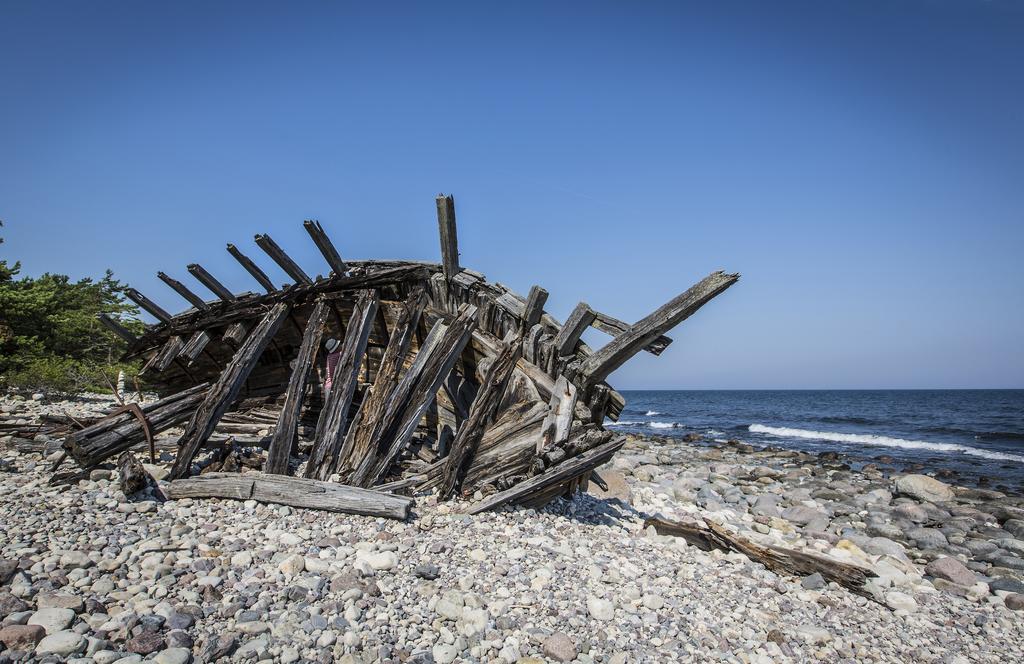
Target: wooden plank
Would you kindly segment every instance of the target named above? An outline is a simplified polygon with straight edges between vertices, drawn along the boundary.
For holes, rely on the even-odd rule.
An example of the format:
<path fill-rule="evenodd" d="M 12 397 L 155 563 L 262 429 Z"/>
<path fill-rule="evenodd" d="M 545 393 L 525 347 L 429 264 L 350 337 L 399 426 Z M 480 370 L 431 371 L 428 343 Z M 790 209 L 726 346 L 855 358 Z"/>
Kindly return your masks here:
<path fill-rule="evenodd" d="M 187 359 L 189 363 L 194 362 L 206 347 L 211 338 L 207 332 L 202 330 L 197 330 L 185 344 L 179 354 Z"/>
<path fill-rule="evenodd" d="M 269 235 L 263 234 L 257 234 L 255 237 L 256 244 L 287 274 L 298 284 L 312 284 L 312 280 L 276 243 Z"/>
<path fill-rule="evenodd" d="M 157 371 L 163 371 L 173 362 L 185 345 L 182 337 L 175 335 L 169 338 L 159 353 L 156 360 L 153 365 Z"/>
<path fill-rule="evenodd" d="M 349 410 L 356 389 L 359 370 L 378 305 L 377 291 L 363 291 L 353 307 L 353 312 L 347 326 L 331 390 L 319 418 L 314 442 L 305 470 L 305 477 L 324 480 L 334 473 L 345 436 Z"/>
<path fill-rule="evenodd" d="M 284 401 L 269 449 L 268 457 L 264 470 L 271 474 L 288 474 L 288 460 L 294 445 L 299 415 L 303 404 L 310 373 L 315 365 L 330 308 L 325 301 L 321 300 L 316 303 L 305 328 L 302 341 L 289 382 Z"/>
<path fill-rule="evenodd" d="M 252 321 L 242 320 L 233 323 L 226 328 L 221 339 L 239 344 L 246 338 L 253 325 Z"/>
<path fill-rule="evenodd" d="M 287 316 L 290 308 L 287 303 L 279 303 L 267 313 L 238 350 L 215 384 L 210 389 L 202 403 L 193 415 L 181 436 L 179 452 L 169 475 L 170 479 L 178 479 L 186 476 L 189 472 L 193 457 L 203 443 L 213 431 L 217 423 L 237 397 L 243 385 L 265 349 Z"/>
<path fill-rule="evenodd" d="M 358 427 L 354 421 L 347 434 L 343 450 L 339 457 L 339 472 L 348 473 L 369 453 L 371 443 L 379 437 L 386 413 L 386 407 L 398 384 L 405 357 L 407 356 L 428 299 L 423 288 L 415 288 L 401 306 L 379 366 L 376 376 L 368 395 L 364 397 L 358 417 Z"/>
<path fill-rule="evenodd" d="M 593 327 L 614 337 L 626 332 L 630 327 L 627 323 L 601 312 L 595 312 L 595 317 L 592 323 Z M 672 339 L 663 335 L 658 337 L 644 347 L 644 350 L 656 356 L 660 355 L 672 342 Z"/>
<path fill-rule="evenodd" d="M 227 250 L 260 285 L 265 289 L 268 294 L 276 292 L 276 288 L 264 271 L 253 261 L 239 250 L 235 245 L 228 243 Z"/>
<path fill-rule="evenodd" d="M 361 486 L 373 486 L 385 475 L 410 439 L 423 415 L 433 402 L 437 393 L 469 340 L 475 325 L 476 307 L 472 305 L 463 305 L 458 316 L 447 326 L 438 321 L 431 333 L 437 340 L 428 337 L 409 372 L 414 376 L 415 384 L 407 391 L 409 396 L 398 399 L 393 397 L 388 409 L 391 413 L 390 424 L 385 428 L 379 442 L 371 445 L 371 449 L 385 449 L 380 456 L 360 466 L 355 473 L 352 483 Z M 432 345 L 428 346 L 426 341 L 431 341 Z"/>
<path fill-rule="evenodd" d="M 576 345 L 583 333 L 596 319 L 596 314 L 586 302 L 579 302 L 574 309 L 555 337 L 554 344 L 555 351 L 558 357 L 568 357 L 574 355 Z"/>
<path fill-rule="evenodd" d="M 279 504 L 302 508 L 403 520 L 408 518 L 413 502 L 410 498 L 354 487 L 302 478 L 248 472 L 243 474 L 231 473 L 209 473 L 197 477 L 175 480 L 163 485 L 164 492 L 169 499 L 196 498 L 218 498 L 240 500 L 255 500 L 259 502 Z"/>
<path fill-rule="evenodd" d="M 97 317 L 101 324 L 118 337 L 130 345 L 134 344 L 139 340 L 136 336 L 112 317 L 105 313 L 101 313 Z"/>
<path fill-rule="evenodd" d="M 233 293 L 228 289 L 211 274 L 200 265 L 195 263 L 187 265 L 187 270 L 202 284 L 219 298 L 226 302 L 232 302 L 236 299 Z"/>
<path fill-rule="evenodd" d="M 542 473 L 518 483 L 506 490 L 492 495 L 472 505 L 468 510 L 468 514 L 476 514 L 506 505 L 535 500 L 537 496 L 555 493 L 568 482 L 582 474 L 607 462 L 626 442 L 626 437 L 618 437 L 595 447 L 575 457 L 553 466 Z"/>
<path fill-rule="evenodd" d="M 496 418 L 501 401 L 521 353 L 522 346 L 517 335 L 511 333 L 504 339 L 505 347 L 491 364 L 476 396 L 471 405 L 468 418 L 460 426 L 450 447 L 450 451 L 443 469 L 439 497 L 446 499 L 459 490 L 465 473 L 474 456 L 483 434 Z"/>
<path fill-rule="evenodd" d="M 568 440 L 574 415 L 578 392 L 576 386 L 568 380 L 564 375 L 560 375 L 556 381 L 549 405 L 550 409 L 542 427 L 542 435 L 537 447 L 537 456 L 541 455 L 548 449 L 562 444 Z"/>
<path fill-rule="evenodd" d="M 209 307 L 204 300 L 185 286 L 183 283 L 173 278 L 161 271 L 156 274 L 162 281 L 170 287 L 184 299 L 190 303 L 198 310 L 203 310 Z"/>
<path fill-rule="evenodd" d="M 451 281 L 460 270 L 456 220 L 453 196 L 440 194 L 436 197 L 437 214 L 442 258 L 443 272 L 446 280 Z"/>
<path fill-rule="evenodd" d="M 344 276 L 347 270 L 347 267 L 337 250 L 327 235 L 319 221 L 309 220 L 304 221 L 304 227 L 336 276 Z"/>
<path fill-rule="evenodd" d="M 526 301 L 523 319 L 523 330 L 528 330 L 539 323 L 544 312 L 544 307 L 548 297 L 548 291 L 536 285 L 532 286 Z"/>
<path fill-rule="evenodd" d="M 162 322 L 169 322 L 172 317 L 168 312 L 150 300 L 134 288 L 126 288 L 124 292 L 126 297 L 155 318 Z"/>
<path fill-rule="evenodd" d="M 589 387 L 606 379 L 608 375 L 664 333 L 684 320 L 717 295 L 721 293 L 738 280 L 739 275 L 718 271 L 711 274 L 634 325 L 582 362 L 579 373 L 585 386 Z"/>

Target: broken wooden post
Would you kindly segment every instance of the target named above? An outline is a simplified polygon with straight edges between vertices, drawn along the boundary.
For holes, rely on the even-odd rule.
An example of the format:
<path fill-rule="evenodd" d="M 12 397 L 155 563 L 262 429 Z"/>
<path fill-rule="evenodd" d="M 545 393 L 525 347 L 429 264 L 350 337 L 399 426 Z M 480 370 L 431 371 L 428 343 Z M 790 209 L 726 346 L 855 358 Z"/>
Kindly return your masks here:
<path fill-rule="evenodd" d="M 184 341 L 179 335 L 174 335 L 169 338 L 161 350 L 156 359 L 153 366 L 158 371 L 163 371 L 174 361 L 184 346 Z"/>
<path fill-rule="evenodd" d="M 117 461 L 118 478 L 121 491 L 127 496 L 147 488 L 153 481 L 152 477 L 130 450 L 122 453 Z"/>
<path fill-rule="evenodd" d="M 198 330 L 192 335 L 181 350 L 179 355 L 185 357 L 189 363 L 194 362 L 202 352 L 209 342 L 211 337 L 206 331 Z"/>
<path fill-rule="evenodd" d="M 444 500 L 459 490 L 467 465 L 472 459 L 485 431 L 493 422 L 504 394 L 521 353 L 522 345 L 515 333 L 509 333 L 504 340 L 505 347 L 489 367 L 479 390 L 470 407 L 469 415 L 459 428 L 451 444 L 443 471 L 439 496 Z"/>
<path fill-rule="evenodd" d="M 273 474 L 288 474 L 288 460 L 294 445 L 298 420 L 305 396 L 309 376 L 316 362 L 322 336 L 330 309 L 323 299 L 317 301 L 307 323 L 297 358 L 285 394 L 285 398 L 269 448 L 267 460 L 264 471 Z"/>
<path fill-rule="evenodd" d="M 110 331 L 128 344 L 131 345 L 137 342 L 137 337 L 112 317 L 105 313 L 101 313 L 96 318 Z"/>
<path fill-rule="evenodd" d="M 333 383 L 317 425 L 316 435 L 305 471 L 305 477 L 324 480 L 334 473 L 345 436 L 348 413 L 356 388 L 361 359 L 364 353 L 378 305 L 377 291 L 363 291 L 354 305 L 352 316 L 349 321 L 333 378 Z"/>
<path fill-rule="evenodd" d="M 589 387 L 604 380 L 613 371 L 663 333 L 683 321 L 714 297 L 736 282 L 739 275 L 718 271 L 712 273 L 687 290 L 632 326 L 582 362 L 579 372 L 585 385 Z"/>
<path fill-rule="evenodd" d="M 239 349 L 192 417 L 181 436 L 179 452 L 169 475 L 173 480 L 188 475 L 193 457 L 212 432 L 217 423 L 236 398 L 244 382 L 286 317 L 290 308 L 287 303 L 279 303 L 268 312 Z"/>
<path fill-rule="evenodd" d="M 555 351 L 558 357 L 567 357 L 574 354 L 576 345 L 584 332 L 595 320 L 596 314 L 586 302 L 580 302 L 576 306 L 555 337 L 554 344 Z"/>
<path fill-rule="evenodd" d="M 141 308 L 149 313 L 160 321 L 166 323 L 170 321 L 172 317 L 168 312 L 147 298 L 134 288 L 126 288 L 124 292 L 128 298 Z"/>
<path fill-rule="evenodd" d="M 548 297 L 548 291 L 536 285 L 531 287 L 525 306 L 523 317 L 523 330 L 529 330 L 540 322 L 543 312 L 544 306 Z"/>
<path fill-rule="evenodd" d="M 158 271 L 157 276 L 183 298 L 193 305 L 198 310 L 203 310 L 209 308 L 204 300 L 189 289 L 184 284 L 161 271 Z"/>
<path fill-rule="evenodd" d="M 274 293 L 276 288 L 264 271 L 254 262 L 239 250 L 235 245 L 228 243 L 227 250 L 260 285 L 265 289 L 267 293 Z"/>
<path fill-rule="evenodd" d="M 255 237 L 256 244 L 287 274 L 298 284 L 311 284 L 312 280 L 276 243 L 268 234 L 257 234 Z"/>
<path fill-rule="evenodd" d="M 195 498 L 216 498 L 240 500 L 255 500 L 259 502 L 288 505 L 294 507 L 404 520 L 408 518 L 413 502 L 410 498 L 354 487 L 308 479 L 250 472 L 242 474 L 230 473 L 210 473 L 191 478 L 174 480 L 164 485 L 165 494 L 170 499 Z"/>
<path fill-rule="evenodd" d="M 537 445 L 537 456 L 543 455 L 545 450 L 560 445 L 569 439 L 577 398 L 577 389 L 575 385 L 566 379 L 565 375 L 560 375 L 556 381 L 549 403 L 550 409 L 542 427 L 542 434 Z"/>
<path fill-rule="evenodd" d="M 340 255 L 327 235 L 319 221 L 309 220 L 304 221 L 304 227 L 336 276 L 343 276 L 347 270 L 347 267 Z"/>
<path fill-rule="evenodd" d="M 253 322 L 246 320 L 241 320 L 233 323 L 226 328 L 221 338 L 235 344 L 240 344 L 246 337 L 253 326 Z"/>
<path fill-rule="evenodd" d="M 222 284 L 199 264 L 189 264 L 186 269 L 201 283 L 223 301 L 228 302 L 233 302 L 235 298 L 234 294 Z"/>
<path fill-rule="evenodd" d="M 449 195 L 439 194 L 436 199 L 437 212 L 442 258 L 443 272 L 446 280 L 450 281 L 460 270 L 457 231 L 454 202 L 453 196 Z"/>

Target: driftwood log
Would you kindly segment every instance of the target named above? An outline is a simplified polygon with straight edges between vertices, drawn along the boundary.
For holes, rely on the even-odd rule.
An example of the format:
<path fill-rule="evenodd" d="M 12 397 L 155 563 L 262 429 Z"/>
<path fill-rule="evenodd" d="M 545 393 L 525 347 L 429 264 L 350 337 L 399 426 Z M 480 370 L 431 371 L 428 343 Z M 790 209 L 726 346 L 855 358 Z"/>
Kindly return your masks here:
<path fill-rule="evenodd" d="M 872 597 L 863 587 L 869 578 L 876 576 L 871 570 L 816 554 L 781 547 L 761 545 L 733 533 L 714 521 L 704 519 L 702 524 L 677 522 L 658 517 L 646 519 L 644 526 L 653 527 L 658 534 L 681 537 L 690 544 L 706 551 L 714 549 L 739 552 L 754 561 L 777 573 L 798 576 L 820 573 L 827 581 L 834 582 L 860 594 Z"/>
<path fill-rule="evenodd" d="M 318 220 L 302 224 L 327 268 L 306 269 L 267 234 L 256 234 L 255 245 L 293 281 L 278 287 L 254 259 L 230 243 L 226 250 L 250 275 L 259 292 L 232 293 L 211 272 L 195 263 L 186 267 L 189 274 L 215 297 L 208 299 L 163 271 L 158 276 L 188 308 L 175 316 L 135 289 L 126 294 L 158 321 L 137 338 L 111 317 L 101 323 L 130 345 L 124 359 L 143 361 L 146 381 L 165 398 L 143 409 L 143 423 L 123 414 L 66 436 L 67 453 L 85 469 L 137 445 L 147 427 L 156 432 L 185 423 L 170 477 L 178 483 L 197 467 L 206 467 L 201 490 L 255 497 L 263 491 L 292 489 L 330 501 L 314 482 L 337 476 L 347 491 L 380 487 L 416 494 L 437 489 L 442 497 L 482 494 L 488 496 L 471 507 L 475 512 L 507 505 L 537 506 L 585 487 L 593 472 L 622 446 L 624 439 L 604 430 L 606 420 L 617 420 L 626 400 L 607 383 L 608 376 L 638 352 L 662 353 L 672 341 L 665 334 L 735 282 L 738 275 L 715 272 L 632 325 L 580 301 L 563 324 L 545 310 L 549 291 L 535 284 L 525 297 L 461 264 L 453 196 L 438 195 L 436 202 L 441 262 L 346 260 Z M 224 435 L 235 436 L 234 456 L 192 463 L 199 450 Z M 258 465 L 262 452 L 244 445 L 268 448 L 261 481 L 251 473 L 236 476 L 234 484 L 210 470 Z M 343 340 L 330 391 L 325 391 L 326 361 L 322 346 L 326 337 Z M 592 349 L 582 338 L 589 328 L 612 336 L 605 345 Z M 288 477 L 292 459 L 304 465 L 304 481 Z"/>
<path fill-rule="evenodd" d="M 169 499 L 192 498 L 219 498 L 241 500 L 250 500 L 313 509 L 398 519 L 408 519 L 413 501 L 408 498 L 355 487 L 309 479 L 257 473 L 209 473 L 197 477 L 175 480 L 164 485 L 164 493 Z"/>

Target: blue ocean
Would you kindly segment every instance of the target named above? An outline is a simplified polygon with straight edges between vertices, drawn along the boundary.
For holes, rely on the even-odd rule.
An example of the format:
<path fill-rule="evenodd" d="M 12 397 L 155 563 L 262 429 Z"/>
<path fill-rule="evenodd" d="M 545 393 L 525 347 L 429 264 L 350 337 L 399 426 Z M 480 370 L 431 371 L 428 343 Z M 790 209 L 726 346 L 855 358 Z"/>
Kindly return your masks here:
<path fill-rule="evenodd" d="M 932 470 L 944 469 L 961 473 L 966 481 L 987 483 L 1017 490 L 1024 486 L 1024 390 L 789 390 L 724 391 L 623 391 L 627 404 L 617 423 L 606 423 L 615 430 L 680 438 L 691 433 L 699 434 L 705 442 L 737 440 L 760 447 L 770 446 L 816 453 L 829 451 L 845 454 L 854 464 L 875 461 L 880 458 L 897 469 L 921 464 Z"/>

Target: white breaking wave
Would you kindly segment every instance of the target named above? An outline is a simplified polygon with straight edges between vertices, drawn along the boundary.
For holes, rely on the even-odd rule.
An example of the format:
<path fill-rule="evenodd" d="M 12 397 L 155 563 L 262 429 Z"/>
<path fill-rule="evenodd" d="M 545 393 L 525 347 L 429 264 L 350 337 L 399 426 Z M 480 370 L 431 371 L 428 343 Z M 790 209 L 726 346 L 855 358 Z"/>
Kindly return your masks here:
<path fill-rule="evenodd" d="M 641 421 L 624 421 L 612 422 L 606 421 L 604 426 L 642 426 L 648 423 Z"/>
<path fill-rule="evenodd" d="M 751 433 L 759 433 L 782 437 L 822 440 L 837 442 L 892 447 L 907 449 L 919 449 L 950 453 L 960 453 L 990 459 L 1020 462 L 1024 462 L 1024 456 L 981 449 L 963 445 L 909 440 L 878 435 L 829 432 L 780 427 L 772 427 L 760 424 L 752 424 L 748 428 Z"/>
<path fill-rule="evenodd" d="M 659 429 L 676 428 L 680 426 L 678 423 L 672 422 L 644 421 L 626 421 L 612 422 L 606 421 L 604 426 L 645 426 L 650 428 Z"/>
<path fill-rule="evenodd" d="M 721 431 L 719 431 L 714 429 L 710 429 L 705 432 L 706 435 L 711 436 L 721 436 L 726 435 Z"/>
<path fill-rule="evenodd" d="M 650 410 L 645 413 L 645 417 L 650 417 L 660 415 L 661 413 L 657 411 Z"/>
<path fill-rule="evenodd" d="M 671 428 L 675 428 L 679 426 L 677 423 L 671 422 L 661 422 L 653 421 L 648 424 L 652 428 L 660 429 Z"/>

